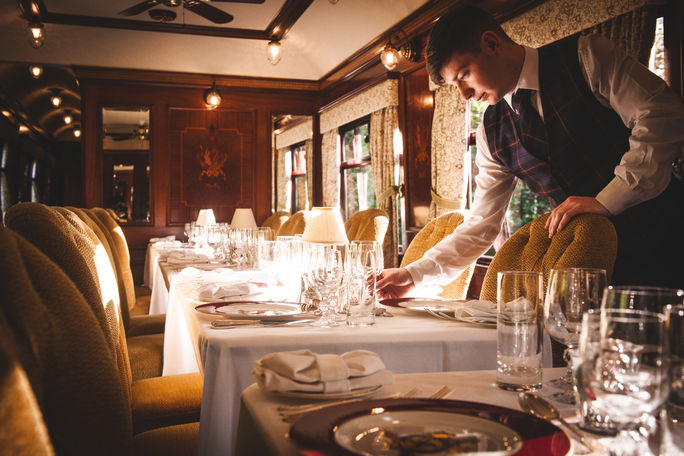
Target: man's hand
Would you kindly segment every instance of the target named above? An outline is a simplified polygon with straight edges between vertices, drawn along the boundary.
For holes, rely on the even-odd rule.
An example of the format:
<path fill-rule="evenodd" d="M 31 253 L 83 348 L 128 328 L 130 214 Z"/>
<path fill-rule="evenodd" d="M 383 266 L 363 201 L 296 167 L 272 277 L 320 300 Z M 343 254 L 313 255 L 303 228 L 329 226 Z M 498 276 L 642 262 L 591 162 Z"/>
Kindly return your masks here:
<path fill-rule="evenodd" d="M 604 206 L 593 197 L 570 196 L 553 210 L 547 220 L 545 226 L 549 233 L 549 239 L 557 232 L 563 229 L 571 219 L 577 215 L 585 213 L 593 213 L 608 216 L 612 215 Z"/>
<path fill-rule="evenodd" d="M 402 297 L 409 293 L 415 286 L 412 278 L 409 272 L 404 268 L 384 269 L 377 277 L 376 287 L 378 295 L 381 299 L 396 298 Z"/>

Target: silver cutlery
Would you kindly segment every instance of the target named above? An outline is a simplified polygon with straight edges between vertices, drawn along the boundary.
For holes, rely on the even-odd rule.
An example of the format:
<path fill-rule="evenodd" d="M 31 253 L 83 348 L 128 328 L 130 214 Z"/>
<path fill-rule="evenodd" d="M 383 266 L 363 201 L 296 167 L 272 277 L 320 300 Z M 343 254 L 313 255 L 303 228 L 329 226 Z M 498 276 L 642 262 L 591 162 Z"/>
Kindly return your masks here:
<path fill-rule="evenodd" d="M 314 321 L 314 319 L 306 319 L 300 320 L 271 322 L 262 320 L 211 320 L 211 328 L 216 329 L 230 329 L 246 327 L 271 327 L 294 326 L 304 326 Z"/>

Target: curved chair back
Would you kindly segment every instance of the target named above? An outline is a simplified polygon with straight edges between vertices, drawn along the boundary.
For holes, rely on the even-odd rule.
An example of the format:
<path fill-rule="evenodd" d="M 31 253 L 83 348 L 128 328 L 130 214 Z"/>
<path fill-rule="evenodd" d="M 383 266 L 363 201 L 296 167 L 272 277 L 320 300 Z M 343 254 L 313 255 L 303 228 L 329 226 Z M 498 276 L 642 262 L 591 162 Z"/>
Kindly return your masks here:
<path fill-rule="evenodd" d="M 285 221 L 276 234 L 276 236 L 292 236 L 296 234 L 302 234 L 304 231 L 310 215 L 310 211 L 306 210 L 302 210 L 297 212 L 290 217 L 287 221 Z"/>
<path fill-rule="evenodd" d="M 388 228 L 389 218 L 386 211 L 379 209 L 369 209 L 358 212 L 351 217 L 344 224 L 346 233 L 349 241 L 358 240 L 375 241 L 382 245 Z"/>
<path fill-rule="evenodd" d="M 42 414 L 24 369 L 18 361 L 17 356 L 9 345 L 8 337 L 0 337 L 0 446 L 5 454 L 25 454 L 45 456 L 55 455 Z M 10 334 L 11 329 L 4 320 L 3 312 L 0 310 L 0 333 L 4 335 Z"/>
<path fill-rule="evenodd" d="M 15 347 L 19 359 L 25 370 L 42 411 L 54 448 L 58 454 L 84 455 L 101 454 L 132 454 L 132 434 L 131 407 L 129 397 L 120 382 L 118 369 L 106 337 L 92 310 L 70 278 L 52 261 L 34 246 L 10 229 L 0 227 L 0 277 L 1 312 L 11 330 L 1 335 Z"/>
<path fill-rule="evenodd" d="M 464 213 L 457 211 L 452 211 L 443 214 L 429 222 L 415 237 L 408 247 L 401 262 L 402 267 L 407 265 L 421 258 L 425 252 L 431 248 L 452 232 L 465 220 Z M 453 281 L 444 287 L 439 296 L 454 299 L 465 299 L 474 269 L 474 264 L 467 268 Z"/>
<path fill-rule="evenodd" d="M 497 302 L 497 272 L 508 270 L 543 272 L 544 289 L 550 272 L 552 268 L 577 267 L 601 268 L 606 270 L 609 284 L 617 252 L 617 234 L 611 221 L 604 216 L 593 214 L 583 214 L 575 217 L 559 232 L 549 239 L 545 224 L 549 214 L 544 214 L 523 226 L 506 241 L 495 255 L 484 278 L 480 299 Z"/>
<path fill-rule="evenodd" d="M 290 213 L 286 211 L 277 211 L 269 216 L 262 224 L 262 227 L 268 227 L 272 229 L 274 236 L 277 235 L 279 230 L 284 223 L 291 217 Z"/>

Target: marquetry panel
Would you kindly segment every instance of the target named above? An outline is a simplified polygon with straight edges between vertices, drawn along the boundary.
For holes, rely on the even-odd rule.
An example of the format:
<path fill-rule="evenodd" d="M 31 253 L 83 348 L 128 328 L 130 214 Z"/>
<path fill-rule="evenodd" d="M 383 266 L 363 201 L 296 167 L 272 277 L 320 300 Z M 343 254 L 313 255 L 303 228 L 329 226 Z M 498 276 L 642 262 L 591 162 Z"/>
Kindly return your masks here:
<path fill-rule="evenodd" d="M 220 109 L 212 110 L 184 108 L 170 108 L 168 138 L 171 167 L 169 199 L 169 223 L 174 224 L 194 219 L 200 209 L 209 207 L 213 209 L 219 221 L 227 221 L 237 207 L 253 207 L 254 197 L 252 190 L 252 179 L 255 169 L 255 112 Z"/>

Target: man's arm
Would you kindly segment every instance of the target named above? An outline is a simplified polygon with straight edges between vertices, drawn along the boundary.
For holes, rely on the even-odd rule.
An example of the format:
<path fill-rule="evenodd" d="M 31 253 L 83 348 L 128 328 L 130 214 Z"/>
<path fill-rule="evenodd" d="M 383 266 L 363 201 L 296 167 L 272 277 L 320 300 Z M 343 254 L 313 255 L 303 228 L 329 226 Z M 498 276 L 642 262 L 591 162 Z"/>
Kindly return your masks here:
<path fill-rule="evenodd" d="M 615 177 L 594 197 L 570 197 L 553 211 L 546 224 L 550 236 L 564 227 L 571 218 L 582 213 L 599 213 L 605 215 L 616 215 L 633 206 L 657 196 L 667 187 L 671 177 L 671 163 L 681 153 L 684 146 L 684 103 L 662 80 L 632 58 L 626 55 L 623 50 L 605 37 L 595 35 L 579 38 L 578 55 L 584 71 L 586 80 L 598 100 L 603 104 L 610 107 L 619 115 L 626 126 L 633 130 L 629 140 L 630 148 L 623 156 L 620 163 L 615 169 Z"/>

